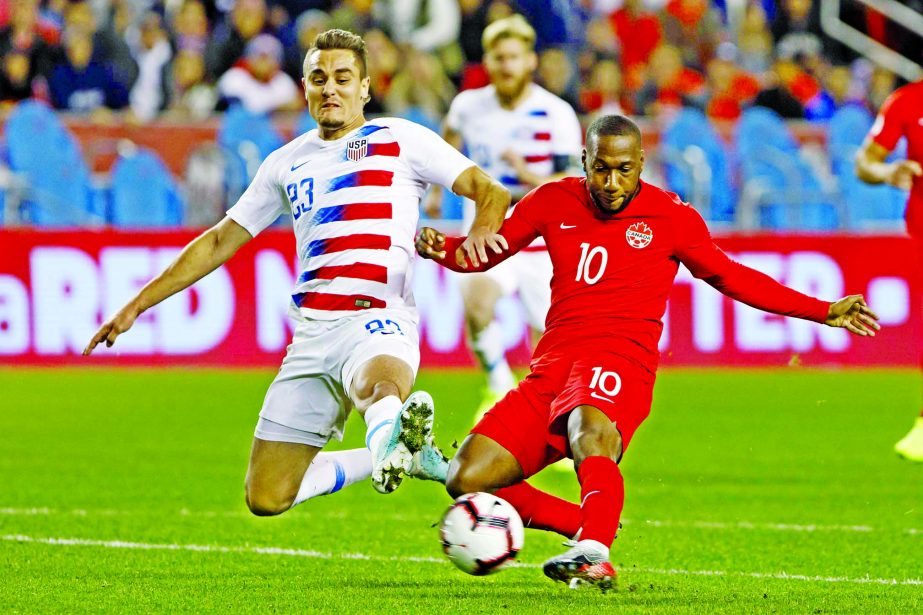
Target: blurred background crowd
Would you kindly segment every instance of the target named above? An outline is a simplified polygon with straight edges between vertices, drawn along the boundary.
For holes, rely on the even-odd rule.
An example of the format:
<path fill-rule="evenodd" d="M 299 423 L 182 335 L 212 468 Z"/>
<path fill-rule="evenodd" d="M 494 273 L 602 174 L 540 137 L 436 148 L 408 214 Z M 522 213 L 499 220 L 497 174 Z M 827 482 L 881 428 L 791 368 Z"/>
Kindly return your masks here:
<path fill-rule="evenodd" d="M 366 115 L 400 115 L 437 129 L 456 92 L 489 83 L 482 63 L 481 35 L 488 22 L 521 12 L 537 30 L 538 83 L 570 103 L 585 120 L 599 113 L 622 113 L 664 124 L 683 111 L 705 115 L 729 143 L 725 124 L 736 122 L 749 107 L 766 108 L 781 119 L 816 123 L 824 127 L 841 109 L 856 108 L 870 117 L 901 81 L 894 73 L 867 60 L 825 34 L 820 25 L 821 0 L 748 0 L 731 4 L 717 0 L 0 0 L 0 103 L 7 109 L 28 98 L 43 101 L 55 109 L 101 123 L 200 122 L 238 106 L 254 115 L 290 113 L 299 117 L 295 129 L 309 128 L 300 83 L 304 55 L 318 32 L 336 26 L 362 34 L 368 43 L 372 92 Z M 923 39 L 860 3 L 843 0 L 839 18 L 891 49 L 901 49 L 911 60 L 923 65 Z M 713 221 L 741 222 L 737 210 L 746 180 L 732 151 L 726 164 L 731 175 L 699 197 L 711 199 L 726 190 L 728 203 L 711 206 Z M 837 163 L 827 150 L 826 172 L 807 156 L 816 178 L 796 180 L 830 193 Z M 844 226 L 843 202 L 831 203 L 832 215 L 818 219 L 818 228 Z M 695 175 L 694 163 L 686 159 L 686 175 Z M 920 13 L 921 0 L 903 3 Z M 756 224 L 773 225 L 758 214 Z"/>

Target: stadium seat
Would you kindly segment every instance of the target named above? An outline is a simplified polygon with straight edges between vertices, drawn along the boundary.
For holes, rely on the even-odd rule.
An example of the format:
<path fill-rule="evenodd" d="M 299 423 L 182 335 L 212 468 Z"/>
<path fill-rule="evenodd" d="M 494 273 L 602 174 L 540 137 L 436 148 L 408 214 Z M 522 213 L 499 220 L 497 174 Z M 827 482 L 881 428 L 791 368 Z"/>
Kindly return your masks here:
<path fill-rule="evenodd" d="M 183 220 L 183 205 L 174 179 L 159 157 L 152 150 L 140 149 L 118 158 L 112 171 L 110 204 L 108 220 L 111 224 L 118 227 L 166 227 L 182 225 Z"/>
<path fill-rule="evenodd" d="M 839 201 L 831 187 L 823 184 L 816 170 L 802 153 L 798 143 L 780 116 L 767 108 L 755 107 L 745 111 L 738 124 L 735 139 L 736 148 L 740 159 L 743 188 L 738 219 L 740 225 L 747 228 L 810 230 L 831 230 L 841 225 L 845 216 L 840 210 Z"/>
<path fill-rule="evenodd" d="M 268 115 L 251 113 L 239 105 L 234 105 L 224 114 L 218 133 L 218 142 L 228 157 L 227 172 L 228 198 L 231 205 L 241 195 L 255 175 L 261 163 L 270 153 L 284 144 L 283 138 L 273 125 Z M 245 180 L 239 185 L 240 178 Z"/>
<path fill-rule="evenodd" d="M 300 114 L 296 120 L 295 127 L 296 135 L 301 135 L 317 127 L 317 123 L 307 109 Z"/>
<path fill-rule="evenodd" d="M 890 186 L 866 184 L 857 178 L 855 171 L 855 155 L 875 119 L 866 109 L 857 105 L 849 105 L 837 110 L 828 125 L 828 149 L 833 173 L 837 180 L 846 206 L 850 226 L 859 229 L 891 229 L 901 226 L 906 199 L 906 193 Z"/>
<path fill-rule="evenodd" d="M 664 170 L 667 187 L 701 210 L 707 220 L 719 222 L 733 222 L 736 202 L 736 192 L 733 184 L 727 151 L 721 139 L 705 115 L 698 109 L 687 107 L 682 109 L 663 133 L 661 141 L 661 151 L 664 162 Z"/>
<path fill-rule="evenodd" d="M 24 221 L 43 226 L 80 226 L 103 223 L 103 213 L 94 196 L 90 173 L 75 138 L 69 133 L 55 113 L 44 103 L 30 100 L 19 103 L 9 115 L 5 128 L 10 169 L 24 185 L 21 209 Z"/>

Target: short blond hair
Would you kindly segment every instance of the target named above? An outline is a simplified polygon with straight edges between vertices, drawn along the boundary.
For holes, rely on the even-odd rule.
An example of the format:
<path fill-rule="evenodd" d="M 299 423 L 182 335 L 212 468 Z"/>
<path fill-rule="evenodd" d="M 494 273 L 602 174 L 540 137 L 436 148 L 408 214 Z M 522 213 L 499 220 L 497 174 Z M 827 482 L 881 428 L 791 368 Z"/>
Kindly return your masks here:
<path fill-rule="evenodd" d="M 482 48 L 484 52 L 488 51 L 499 41 L 508 38 L 515 38 L 524 42 L 530 50 L 534 48 L 536 37 L 536 33 L 534 29 L 522 15 L 515 14 L 510 16 L 493 22 L 484 29 L 482 36 Z"/>

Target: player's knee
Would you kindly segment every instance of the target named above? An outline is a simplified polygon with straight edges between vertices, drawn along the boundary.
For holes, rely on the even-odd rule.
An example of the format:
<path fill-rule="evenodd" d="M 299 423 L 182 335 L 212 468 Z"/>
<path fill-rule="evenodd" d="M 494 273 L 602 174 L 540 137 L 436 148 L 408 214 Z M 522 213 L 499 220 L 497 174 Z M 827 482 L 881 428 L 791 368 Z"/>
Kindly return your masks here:
<path fill-rule="evenodd" d="M 568 426 L 569 439 L 575 462 L 579 464 L 583 459 L 593 456 L 601 456 L 608 457 L 617 462 L 621 459 L 623 447 L 622 437 L 615 424 L 610 422 L 590 422 L 581 421 L 576 412 L 571 415 Z"/>
<path fill-rule="evenodd" d="M 464 494 L 469 493 L 487 490 L 481 473 L 474 467 L 470 464 L 451 463 L 446 480 L 446 490 L 452 498 L 456 498 Z"/>
<path fill-rule="evenodd" d="M 287 495 L 263 491 L 255 491 L 247 488 L 245 496 L 247 506 L 251 513 L 257 516 L 273 516 L 278 515 L 290 509 L 294 500 L 294 496 Z"/>

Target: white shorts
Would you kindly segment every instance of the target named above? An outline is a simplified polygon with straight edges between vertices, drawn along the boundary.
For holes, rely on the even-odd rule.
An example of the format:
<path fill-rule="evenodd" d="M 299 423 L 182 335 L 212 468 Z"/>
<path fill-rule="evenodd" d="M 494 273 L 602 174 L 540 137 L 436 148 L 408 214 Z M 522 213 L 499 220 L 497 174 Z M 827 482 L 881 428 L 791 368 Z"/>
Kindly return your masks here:
<path fill-rule="evenodd" d="M 332 437 L 341 441 L 345 423 L 352 406 L 348 393 L 356 372 L 369 359 L 382 355 L 392 356 L 407 363 L 416 375 L 420 362 L 418 318 L 414 312 L 385 309 L 364 310 L 358 314 L 332 321 L 300 320 L 279 371 L 266 394 L 255 435 L 262 440 L 304 443 L 322 448 Z"/>
<path fill-rule="evenodd" d="M 537 251 L 522 251 L 496 266 L 483 273 L 498 283 L 502 290 L 503 296 L 509 296 L 517 293 L 524 309 L 529 326 L 536 331 L 543 332 L 545 327 L 545 320 L 550 307 L 551 295 L 550 285 L 553 269 L 547 249 Z"/>

